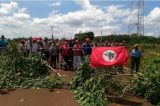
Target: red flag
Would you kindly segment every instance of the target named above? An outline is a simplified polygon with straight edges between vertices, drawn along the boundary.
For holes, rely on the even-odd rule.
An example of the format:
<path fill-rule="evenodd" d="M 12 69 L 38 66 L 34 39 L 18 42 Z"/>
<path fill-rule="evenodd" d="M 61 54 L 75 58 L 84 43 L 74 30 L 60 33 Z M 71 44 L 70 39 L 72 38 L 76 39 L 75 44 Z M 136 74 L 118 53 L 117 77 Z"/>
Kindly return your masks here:
<path fill-rule="evenodd" d="M 123 64 L 127 63 L 128 58 L 128 54 L 127 50 L 125 46 L 120 46 L 116 47 L 101 47 L 93 48 L 91 56 L 91 65 L 94 67 L 103 67 L 112 66 L 116 66 L 125 65 Z"/>

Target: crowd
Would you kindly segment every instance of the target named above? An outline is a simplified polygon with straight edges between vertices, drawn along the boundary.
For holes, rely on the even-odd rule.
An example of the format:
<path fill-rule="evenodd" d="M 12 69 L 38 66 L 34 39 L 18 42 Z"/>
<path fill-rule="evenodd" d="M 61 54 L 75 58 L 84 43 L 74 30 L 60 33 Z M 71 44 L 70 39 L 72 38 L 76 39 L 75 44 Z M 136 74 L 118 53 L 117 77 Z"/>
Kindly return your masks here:
<path fill-rule="evenodd" d="M 67 70 L 68 69 L 76 69 L 80 64 L 83 56 L 89 55 L 91 54 L 93 45 L 91 43 L 89 38 L 86 38 L 86 41 L 83 43 L 79 40 L 78 39 L 74 40 L 70 39 L 66 39 L 62 41 L 58 40 L 59 39 L 49 40 L 48 38 L 40 39 L 39 40 L 35 39 L 29 38 L 30 39 L 26 41 L 22 40 L 21 41 L 19 45 L 21 53 L 22 51 L 24 55 L 25 56 L 27 57 L 30 53 L 33 54 L 39 54 L 42 56 L 44 60 L 48 61 L 49 64 L 54 68 L 59 68 L 56 66 L 59 66 Z"/>
<path fill-rule="evenodd" d="M 41 39 L 42 38 L 36 39 L 34 39 L 30 37 L 28 40 L 21 40 L 19 45 L 20 49 L 20 50 L 24 55 L 26 57 L 30 55 L 30 54 L 34 54 L 35 55 L 40 54 L 44 60 L 48 61 L 49 64 L 54 68 L 64 68 L 65 70 L 69 70 L 76 69 L 80 66 L 81 60 L 84 59 L 85 56 L 90 55 L 91 55 L 92 49 L 94 47 L 98 47 L 117 46 L 126 46 L 126 42 L 125 41 L 119 42 L 107 42 L 109 41 L 102 42 L 98 42 L 98 43 L 95 41 L 93 42 L 92 43 L 90 38 L 86 38 L 84 42 L 78 39 L 72 40 L 74 39 L 66 39 L 62 41 L 61 41 L 57 39 L 52 40 L 47 38 Z M 135 67 L 137 72 L 139 71 L 140 59 L 142 56 L 142 54 L 140 50 L 139 51 L 139 47 L 136 43 L 131 51 L 130 55 L 131 59 L 131 69 L 133 73 L 134 67 Z M 2 35 L 0 39 L 0 47 L 7 43 L 6 42 L 4 36 Z M 121 65 L 120 67 L 122 68 Z"/>

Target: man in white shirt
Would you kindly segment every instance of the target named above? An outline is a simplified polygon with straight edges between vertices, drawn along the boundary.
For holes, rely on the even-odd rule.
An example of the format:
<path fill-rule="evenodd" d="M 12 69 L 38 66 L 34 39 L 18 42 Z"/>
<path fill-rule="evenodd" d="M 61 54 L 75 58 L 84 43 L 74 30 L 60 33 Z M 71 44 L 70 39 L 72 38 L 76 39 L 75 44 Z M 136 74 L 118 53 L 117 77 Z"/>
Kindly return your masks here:
<path fill-rule="evenodd" d="M 30 37 L 28 41 L 26 43 L 27 55 L 28 56 L 30 52 L 31 54 L 32 50 L 32 38 Z"/>

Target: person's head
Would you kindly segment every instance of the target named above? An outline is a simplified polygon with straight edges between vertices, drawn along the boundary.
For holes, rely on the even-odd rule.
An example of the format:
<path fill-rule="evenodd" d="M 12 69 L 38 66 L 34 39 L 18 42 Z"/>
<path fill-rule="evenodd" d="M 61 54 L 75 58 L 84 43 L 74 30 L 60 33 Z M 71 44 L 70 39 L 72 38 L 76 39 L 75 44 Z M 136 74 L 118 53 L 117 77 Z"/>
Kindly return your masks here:
<path fill-rule="evenodd" d="M 59 41 L 59 39 L 55 39 L 55 42 L 58 43 Z"/>
<path fill-rule="evenodd" d="M 117 42 L 115 42 L 114 45 L 117 46 L 120 44 Z"/>
<path fill-rule="evenodd" d="M 119 44 L 119 46 L 123 46 L 124 45 L 121 41 Z"/>
<path fill-rule="evenodd" d="M 44 39 L 44 42 L 48 42 L 48 38 L 46 36 Z"/>
<path fill-rule="evenodd" d="M 1 39 L 4 40 L 5 39 L 4 35 L 1 35 Z"/>
<path fill-rule="evenodd" d="M 37 44 L 37 40 L 33 40 L 34 45 L 36 42 Z"/>
<path fill-rule="evenodd" d="M 68 41 L 66 40 L 64 40 L 64 44 L 67 45 L 68 43 Z"/>
<path fill-rule="evenodd" d="M 32 41 L 32 37 L 29 37 L 29 41 Z"/>
<path fill-rule="evenodd" d="M 79 42 L 79 40 L 75 40 L 75 44 L 78 44 Z"/>
<path fill-rule="evenodd" d="M 40 36 L 39 41 L 40 42 L 42 42 L 42 38 Z"/>
<path fill-rule="evenodd" d="M 20 41 L 23 46 L 25 43 L 25 42 L 26 41 L 22 40 Z"/>
<path fill-rule="evenodd" d="M 90 42 L 90 38 L 88 37 L 86 37 L 85 41 L 86 39 L 86 43 L 89 43 Z"/>
<path fill-rule="evenodd" d="M 139 47 L 138 43 L 137 45 L 136 43 L 134 46 L 134 49 L 138 49 Z"/>
<path fill-rule="evenodd" d="M 51 44 L 55 45 L 56 44 L 56 40 L 52 40 L 51 43 Z"/>

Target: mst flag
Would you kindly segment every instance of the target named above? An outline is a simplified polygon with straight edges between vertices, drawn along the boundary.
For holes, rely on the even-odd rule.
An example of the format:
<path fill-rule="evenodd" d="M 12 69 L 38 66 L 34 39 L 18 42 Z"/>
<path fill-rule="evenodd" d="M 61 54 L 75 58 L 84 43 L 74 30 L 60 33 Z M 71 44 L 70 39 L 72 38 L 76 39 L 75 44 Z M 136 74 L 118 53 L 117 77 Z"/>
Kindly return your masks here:
<path fill-rule="evenodd" d="M 91 65 L 94 67 L 100 67 L 115 66 L 123 65 L 127 62 L 128 58 L 128 54 L 127 50 L 125 46 L 120 46 L 116 47 L 99 47 L 93 48 L 91 56 Z"/>

